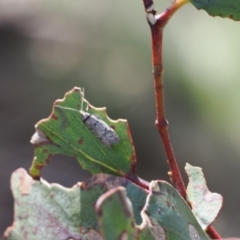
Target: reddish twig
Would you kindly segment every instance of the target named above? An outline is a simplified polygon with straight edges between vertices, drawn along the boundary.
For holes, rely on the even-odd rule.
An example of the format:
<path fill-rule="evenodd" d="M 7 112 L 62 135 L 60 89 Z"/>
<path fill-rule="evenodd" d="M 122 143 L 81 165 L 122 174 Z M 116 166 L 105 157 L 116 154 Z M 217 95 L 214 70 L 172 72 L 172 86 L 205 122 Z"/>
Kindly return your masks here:
<path fill-rule="evenodd" d="M 162 42 L 163 30 L 168 21 L 171 17 L 186 1 L 177 1 L 170 6 L 166 11 L 161 14 L 157 14 L 152 1 L 146 0 L 144 2 L 145 8 L 147 15 L 147 19 L 151 29 L 152 41 L 152 59 L 155 88 L 156 107 L 157 115 L 156 125 L 161 136 L 171 171 L 169 174 L 173 183 L 175 187 L 183 197 L 186 200 L 186 189 L 180 172 L 178 166 L 171 144 L 168 131 L 168 123 L 165 114 L 164 101 L 163 78 L 163 72 L 162 49 Z"/>
<path fill-rule="evenodd" d="M 222 239 L 220 235 L 219 235 L 217 231 L 216 233 L 216 230 L 210 225 L 207 229 L 206 231 L 210 238 L 211 236 L 211 239 L 216 239 L 217 240 L 218 239 Z"/>
<path fill-rule="evenodd" d="M 184 4 L 189 2 L 189 0 L 175 0 L 169 8 L 161 14 L 157 14 L 152 0 L 143 0 L 148 22 L 151 30 L 152 42 L 152 60 L 154 80 L 157 116 L 156 125 L 161 136 L 168 162 L 171 170 L 169 174 L 172 181 L 175 187 L 184 199 L 186 200 L 186 189 L 174 154 L 169 135 L 168 128 L 168 122 L 165 115 L 164 96 L 163 71 L 162 50 L 163 30 L 168 21 L 177 10 Z M 213 239 L 221 239 L 220 235 L 219 235 L 211 225 L 207 230 L 208 235 Z"/>

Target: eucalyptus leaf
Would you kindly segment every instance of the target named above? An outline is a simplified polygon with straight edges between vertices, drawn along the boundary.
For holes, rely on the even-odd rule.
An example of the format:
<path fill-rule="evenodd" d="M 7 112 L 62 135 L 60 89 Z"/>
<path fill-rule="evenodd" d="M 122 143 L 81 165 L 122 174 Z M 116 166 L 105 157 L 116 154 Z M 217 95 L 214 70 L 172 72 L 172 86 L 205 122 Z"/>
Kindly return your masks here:
<path fill-rule="evenodd" d="M 166 239 L 177 240 L 207 240 L 209 239 L 197 221 L 188 205 L 180 195 L 175 189 L 175 188 L 166 182 L 162 181 L 152 181 L 150 184 L 150 193 L 148 196 L 146 204 L 142 212 L 143 219 L 149 219 L 146 221 L 151 222 L 151 225 L 155 227 L 157 233 L 161 232 L 161 235 L 166 235 Z M 159 230 L 159 224 L 161 227 L 163 231 Z"/>
<path fill-rule="evenodd" d="M 190 0 L 191 3 L 198 9 L 202 9 L 206 11 L 209 15 L 214 16 L 219 16 L 221 17 L 233 19 L 233 20 L 238 21 L 240 20 L 240 0 Z"/>
<path fill-rule="evenodd" d="M 210 192 L 207 186 L 206 181 L 203 174 L 202 169 L 198 167 L 194 167 L 187 163 L 185 167 L 185 170 L 187 174 L 189 179 L 189 183 L 187 187 L 187 198 L 191 205 L 193 213 L 197 219 L 199 223 L 204 230 L 213 222 L 219 213 L 222 206 L 223 200 L 222 196 L 219 194 Z"/>
<path fill-rule="evenodd" d="M 150 192 L 146 191 L 125 178 L 103 174 L 98 174 L 93 176 L 85 182 L 78 183 L 71 188 L 66 188 L 58 184 L 50 184 L 44 180 L 35 180 L 30 177 L 24 169 L 18 169 L 12 174 L 11 183 L 11 187 L 14 199 L 14 224 L 5 231 L 4 236 L 6 240 L 15 240 L 24 239 L 39 240 L 43 239 L 48 240 L 56 239 L 60 240 L 81 239 L 102 240 L 106 235 L 106 231 L 110 232 L 107 239 L 109 239 L 113 236 L 125 236 L 126 230 L 129 239 L 152 240 L 150 239 L 161 240 L 169 239 L 174 240 L 204 240 L 208 239 L 203 231 L 186 203 L 172 186 L 166 182 L 162 181 L 153 181 L 150 185 Z"/>
<path fill-rule="evenodd" d="M 141 225 L 137 225 L 135 224 L 132 212 L 132 205 L 135 203 L 129 199 L 124 189 L 120 187 L 111 190 L 101 196 L 97 202 L 96 206 L 99 224 L 102 234 L 106 240 L 117 239 L 135 239 L 148 240 L 152 239 L 159 240 L 163 240 L 167 239 L 172 240 L 207 240 L 209 239 L 197 221 L 188 205 L 171 185 L 163 181 L 154 181 L 150 183 L 150 192 L 147 197 L 146 203 L 141 213 L 143 220 Z"/>
<path fill-rule="evenodd" d="M 94 174 L 101 173 L 109 173 L 113 175 L 123 176 L 135 174 L 136 156 L 128 124 L 126 120 L 121 119 L 114 121 L 107 116 L 105 108 L 96 108 L 89 104 L 83 96 L 83 93 L 80 88 L 75 88 L 65 95 L 64 99 L 58 100 L 54 103 L 53 110 L 49 118 L 40 121 L 35 125 L 36 131 L 31 140 L 34 146 L 35 156 L 30 171 L 31 176 L 35 178 L 39 178 L 42 167 L 46 165 L 53 155 L 58 154 L 62 154 L 75 157 L 83 168 Z M 104 131 L 108 127 L 112 132 L 109 131 L 112 137 L 113 131 L 119 139 L 115 140 L 114 144 L 105 144 L 106 140 L 101 139 L 101 132 L 96 136 L 96 131 Z M 93 116 L 96 122 L 90 122 L 90 126 L 85 124 L 83 117 L 83 110 L 86 116 Z M 91 123 L 93 128 L 97 124 L 98 129 L 91 129 Z M 109 134 L 104 137 L 108 138 Z M 113 141 L 111 138 L 109 141 Z"/>
<path fill-rule="evenodd" d="M 117 187 L 117 188 L 110 190 L 106 193 L 102 195 L 99 199 L 96 204 L 96 209 L 98 216 L 98 220 L 100 229 L 103 236 L 105 240 L 122 239 L 132 240 L 136 239 L 141 240 L 164 240 L 165 239 L 155 238 L 150 229 L 151 226 L 145 221 L 141 226 L 137 226 L 135 223 L 132 204 L 130 200 L 127 196 L 125 188 L 121 187 Z"/>
<path fill-rule="evenodd" d="M 70 239 L 97 240 L 102 240 L 98 225 L 95 205 L 99 197 L 107 191 L 120 186 L 124 186 L 126 192 L 133 205 L 133 215 L 135 223 L 142 224 L 142 219 L 140 213 L 143 208 L 146 201 L 147 191 L 137 186 L 127 179 L 104 174 L 97 174 L 84 182 L 78 183 L 71 188 L 66 188 L 58 184 L 50 184 L 46 181 L 42 179 L 40 181 L 32 179 L 24 169 L 18 169 L 12 174 L 11 181 L 11 187 L 14 199 L 14 224 L 5 231 L 4 236 L 6 240 L 18 240 L 22 239 L 39 240 L 51 240 L 55 239 L 62 240 Z"/>

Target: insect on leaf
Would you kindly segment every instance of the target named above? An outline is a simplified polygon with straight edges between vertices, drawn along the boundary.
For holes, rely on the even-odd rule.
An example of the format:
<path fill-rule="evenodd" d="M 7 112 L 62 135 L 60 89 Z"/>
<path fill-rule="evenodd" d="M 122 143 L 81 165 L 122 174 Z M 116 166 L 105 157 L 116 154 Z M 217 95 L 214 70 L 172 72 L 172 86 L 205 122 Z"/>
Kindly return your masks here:
<path fill-rule="evenodd" d="M 113 129 L 106 123 L 97 116 L 96 115 L 84 112 L 81 109 L 80 113 L 82 116 L 82 120 L 83 122 L 104 145 L 110 148 L 112 146 L 110 145 L 118 144 L 120 140 L 119 137 Z"/>
<path fill-rule="evenodd" d="M 34 146 L 35 156 L 29 173 L 35 178 L 39 178 L 41 168 L 46 165 L 53 155 L 60 154 L 76 157 L 82 167 L 94 174 L 99 173 L 109 173 L 114 175 L 123 176 L 130 174 L 134 175 L 136 162 L 135 150 L 133 144 L 128 124 L 126 120 L 121 119 L 114 121 L 107 116 L 105 108 L 96 108 L 89 104 L 87 100 L 83 98 L 83 93 L 80 88 L 75 88 L 65 95 L 64 99 L 58 100 L 54 103 L 53 110 L 49 118 L 40 121 L 35 125 L 36 131 L 31 140 Z M 86 108 L 86 111 L 81 110 Z"/>

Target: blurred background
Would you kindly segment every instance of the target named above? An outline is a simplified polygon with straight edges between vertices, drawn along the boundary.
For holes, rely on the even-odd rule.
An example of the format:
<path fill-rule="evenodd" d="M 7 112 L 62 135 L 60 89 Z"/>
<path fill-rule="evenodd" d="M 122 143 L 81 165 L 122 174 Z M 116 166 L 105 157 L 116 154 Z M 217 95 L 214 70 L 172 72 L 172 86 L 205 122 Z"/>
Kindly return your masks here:
<path fill-rule="evenodd" d="M 96 107 L 106 106 L 108 114 L 112 119 L 126 118 L 129 122 L 138 158 L 137 172 L 140 177 L 149 181 L 153 179 L 169 180 L 167 175 L 168 169 L 160 138 L 154 125 L 155 119 L 155 107 L 152 75 L 151 69 L 150 31 L 146 21 L 142 1 L 114 0 L 94 0 L 88 1 L 34 0 L 0 0 L 0 217 L 0 235 L 13 222 L 13 200 L 10 188 L 10 178 L 13 171 L 21 167 L 29 169 L 33 156 L 33 149 L 29 141 L 34 131 L 34 124 L 40 120 L 49 116 L 54 101 L 63 97 L 65 93 L 75 86 L 84 87 L 87 99 Z M 240 236 L 240 190 L 238 186 L 240 179 L 240 66 L 240 32 L 239 23 L 231 20 L 211 17 L 203 11 L 198 11 L 189 3 L 176 13 L 165 29 L 164 42 L 164 55 L 166 110 L 173 146 L 182 172 L 187 183 L 184 167 L 186 162 L 196 166 L 202 167 L 210 190 L 222 194 L 224 198 L 224 206 L 214 226 L 223 237 Z M 50 182 L 57 182 L 67 187 L 91 177 L 89 173 L 82 170 L 75 159 L 59 156 L 55 156 L 47 167 L 42 170 L 43 177 Z M 173 0 L 163 0 L 156 5 L 158 10 L 163 11 Z"/>

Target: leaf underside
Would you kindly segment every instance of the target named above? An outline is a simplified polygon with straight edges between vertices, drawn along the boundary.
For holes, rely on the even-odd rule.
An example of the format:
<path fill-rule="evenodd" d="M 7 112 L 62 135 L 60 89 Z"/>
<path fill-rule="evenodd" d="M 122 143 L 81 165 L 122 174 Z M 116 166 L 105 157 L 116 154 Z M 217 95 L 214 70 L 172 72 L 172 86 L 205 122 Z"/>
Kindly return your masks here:
<path fill-rule="evenodd" d="M 103 174 L 99 174 L 95 175 L 88 180 L 77 184 L 70 188 L 65 188 L 58 184 L 50 184 L 44 180 L 38 181 L 31 178 L 24 169 L 18 169 L 12 174 L 11 181 L 11 187 L 14 199 L 14 224 L 6 230 L 4 234 L 4 239 L 9 240 L 31 239 L 32 240 L 51 240 L 55 239 L 62 240 L 70 239 L 79 240 L 81 239 L 102 240 L 99 230 L 95 208 L 95 203 L 101 195 L 117 186 L 124 186 L 126 190 L 129 199 L 134 202 L 133 211 L 135 221 L 139 224 L 142 222 L 140 213 L 145 203 L 147 194 L 146 191 L 124 178 Z"/>
<path fill-rule="evenodd" d="M 222 206 L 223 199 L 221 195 L 217 193 L 213 193 L 209 191 L 201 168 L 197 167 L 194 167 L 187 163 L 185 167 L 185 170 L 187 174 L 189 179 L 189 183 L 187 187 L 187 196 L 188 200 L 191 204 L 192 209 L 193 213 L 201 226 L 204 230 L 214 221 L 219 213 Z"/>

